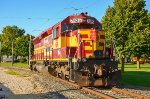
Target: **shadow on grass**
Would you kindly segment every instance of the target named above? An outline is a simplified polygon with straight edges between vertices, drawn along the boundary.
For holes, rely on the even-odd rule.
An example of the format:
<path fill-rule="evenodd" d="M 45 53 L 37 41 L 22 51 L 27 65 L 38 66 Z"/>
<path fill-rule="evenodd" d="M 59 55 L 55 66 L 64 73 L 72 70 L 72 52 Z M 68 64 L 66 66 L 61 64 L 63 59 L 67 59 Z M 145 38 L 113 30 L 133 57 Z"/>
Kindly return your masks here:
<path fill-rule="evenodd" d="M 138 71 L 124 71 L 126 72 L 122 73 L 122 80 L 123 84 L 132 85 L 139 86 L 150 87 L 150 72 Z"/>

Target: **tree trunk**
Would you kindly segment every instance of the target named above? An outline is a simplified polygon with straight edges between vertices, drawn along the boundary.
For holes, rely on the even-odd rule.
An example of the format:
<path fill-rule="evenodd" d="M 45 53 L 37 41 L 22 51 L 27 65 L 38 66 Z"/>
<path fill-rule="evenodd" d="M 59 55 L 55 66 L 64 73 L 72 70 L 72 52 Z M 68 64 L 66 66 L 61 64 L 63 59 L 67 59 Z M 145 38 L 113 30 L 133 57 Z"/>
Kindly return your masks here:
<path fill-rule="evenodd" d="M 137 58 L 137 69 L 140 69 L 140 60 L 141 59 Z"/>
<path fill-rule="evenodd" d="M 15 55 L 14 58 L 16 61 L 18 56 L 16 55 Z"/>
<path fill-rule="evenodd" d="M 121 71 L 123 74 L 124 70 L 124 60 L 125 60 L 122 56 L 121 59 Z"/>
<path fill-rule="evenodd" d="M 1 57 L 1 62 L 3 62 L 3 54 Z"/>
<path fill-rule="evenodd" d="M 29 54 L 27 60 L 28 66 L 30 61 L 29 60 Z"/>

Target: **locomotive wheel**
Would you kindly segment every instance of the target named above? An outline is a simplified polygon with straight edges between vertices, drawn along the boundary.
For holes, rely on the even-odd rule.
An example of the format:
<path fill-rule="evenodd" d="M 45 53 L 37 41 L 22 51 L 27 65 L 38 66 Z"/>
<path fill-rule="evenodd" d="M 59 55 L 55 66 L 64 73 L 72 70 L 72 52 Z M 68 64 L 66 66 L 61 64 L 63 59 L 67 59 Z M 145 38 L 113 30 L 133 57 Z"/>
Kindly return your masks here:
<path fill-rule="evenodd" d="M 65 76 L 63 72 L 61 70 L 61 78 L 64 79 L 65 79 Z"/>
<path fill-rule="evenodd" d="M 69 81 L 69 76 L 67 75 L 65 75 L 65 80 Z"/>
<path fill-rule="evenodd" d="M 39 71 L 38 71 L 36 66 L 34 66 L 33 69 L 34 72 L 38 72 L 39 74 Z"/>
<path fill-rule="evenodd" d="M 57 77 L 60 78 L 61 78 L 61 74 L 59 73 L 57 73 Z"/>
<path fill-rule="evenodd" d="M 31 70 L 35 72 L 37 71 L 36 66 L 34 65 L 32 65 Z"/>
<path fill-rule="evenodd" d="M 51 74 L 56 77 L 57 76 L 57 72 L 55 71 Z"/>

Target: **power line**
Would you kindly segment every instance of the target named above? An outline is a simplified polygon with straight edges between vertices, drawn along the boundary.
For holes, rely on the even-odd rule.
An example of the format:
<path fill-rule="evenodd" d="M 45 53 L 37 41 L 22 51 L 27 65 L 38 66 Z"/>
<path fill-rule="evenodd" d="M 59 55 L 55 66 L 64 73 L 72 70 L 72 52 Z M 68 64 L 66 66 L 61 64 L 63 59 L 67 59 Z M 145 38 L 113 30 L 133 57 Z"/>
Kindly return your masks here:
<path fill-rule="evenodd" d="M 34 18 L 34 17 L 0 17 L 0 19 L 23 19 L 23 20 L 54 20 L 49 18 Z M 61 18 L 57 18 L 57 19 L 61 19 Z M 56 19 L 56 18 L 55 19 Z"/>
<path fill-rule="evenodd" d="M 91 6 L 96 4 L 95 3 L 96 2 L 91 3 L 85 6 L 86 7 L 77 8 L 75 7 L 63 8 L 67 10 L 68 8 L 68 10 L 71 9 L 78 11 L 77 10 L 87 9 L 91 7 Z"/>
<path fill-rule="evenodd" d="M 43 27 L 43 25 L 46 25 L 46 23 L 50 22 L 51 20 L 56 20 L 56 19 L 59 19 L 59 20 L 62 19 L 63 19 L 58 17 L 58 14 L 60 16 L 60 13 L 62 13 L 64 10 L 67 10 L 65 8 L 63 8 L 59 11 L 53 17 L 50 18 L 43 18 L 43 17 L 0 17 L 0 19 L 10 19 L 10 20 L 14 20 L 17 19 L 18 20 L 18 19 L 21 19 L 21 20 L 29 20 L 30 21 L 30 20 L 46 20 L 46 22 L 43 22 L 43 24 L 38 26 L 36 29 L 34 29 L 29 32 L 27 32 L 31 34 L 32 32 L 39 31 L 43 32 L 44 31 L 38 28 L 39 26 L 40 28 Z M 68 5 L 71 4 L 72 6 L 73 2 L 74 2 L 74 0 L 70 1 L 69 4 L 66 4 L 66 7 Z M 73 6 L 72 9 L 79 10 L 79 9 L 83 9 L 83 8 L 79 8 L 78 9 L 73 7 Z M 85 7 L 84 7 L 85 8 Z M 37 29 L 38 28 L 38 29 Z M 31 32 L 31 33 L 30 32 Z"/>
<path fill-rule="evenodd" d="M 62 13 L 64 9 L 64 8 L 60 10 L 54 15 L 55 16 L 50 19 L 52 20 L 53 19 L 57 20 L 55 19 L 63 19 L 61 18 L 60 18 L 57 16 L 61 14 L 59 13 Z M 41 25 L 39 27 L 43 26 L 43 24 L 44 24 L 50 21 L 50 20 L 47 20 L 46 22 Z M 75 1 L 73 0 L 70 2 L 68 3 L 70 4 L 71 2 L 71 4 Z M 64 5 L 67 6 L 68 4 Z M 34 30 L 36 30 L 35 28 Z M 43 32 L 42 30 L 41 32 Z M 33 30 L 32 29 L 32 31 L 33 31 Z"/>

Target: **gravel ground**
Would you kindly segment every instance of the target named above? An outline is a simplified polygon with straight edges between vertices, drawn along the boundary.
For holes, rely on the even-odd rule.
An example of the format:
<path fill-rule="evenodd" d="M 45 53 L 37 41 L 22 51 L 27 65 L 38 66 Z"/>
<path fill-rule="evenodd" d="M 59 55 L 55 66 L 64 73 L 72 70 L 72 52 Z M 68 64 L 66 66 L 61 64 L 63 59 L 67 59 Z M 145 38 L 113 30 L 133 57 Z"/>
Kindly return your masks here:
<path fill-rule="evenodd" d="M 17 70 L 17 72 L 19 71 L 24 75 L 26 76 L 20 77 L 15 75 L 11 75 L 4 72 L 4 71 L 9 70 L 3 67 L 0 67 L 0 88 L 2 88 L 2 91 L 0 91 L 0 96 L 1 98 L 4 94 L 5 95 L 5 99 L 97 99 L 97 97 L 91 95 L 83 92 L 83 91 L 77 89 L 73 87 L 63 83 L 58 82 L 60 81 L 53 80 L 51 76 L 43 76 L 36 73 L 31 72 L 29 71 L 25 71 Z"/>
<path fill-rule="evenodd" d="M 24 70 L 17 68 L 19 69 L 13 69 L 14 71 L 19 72 L 25 76 L 21 76 L 11 75 L 4 72 L 5 71 L 10 69 L 8 68 L 0 67 L 0 88 L 2 88 L 3 90 L 0 89 L 0 98 L 5 95 L 5 99 L 96 99 L 98 98 L 94 96 L 86 93 L 71 86 L 64 83 L 62 83 L 53 79 L 50 75 L 45 75 L 29 71 L 30 70 Z M 139 87 L 135 86 L 119 86 L 123 89 L 126 90 L 143 95 L 149 97 L 150 97 L 150 88 Z M 116 96 L 116 98 L 129 99 L 129 98 L 132 99 L 132 98 L 122 94 L 112 93 L 112 91 L 110 90 L 103 90 L 99 89 L 96 91 L 102 92 L 102 90 L 105 94 L 109 94 L 111 96 Z"/>
<path fill-rule="evenodd" d="M 136 93 L 147 97 L 150 97 L 150 87 L 147 87 L 135 86 L 123 85 L 125 86 L 121 86 L 119 87 L 130 92 Z"/>

